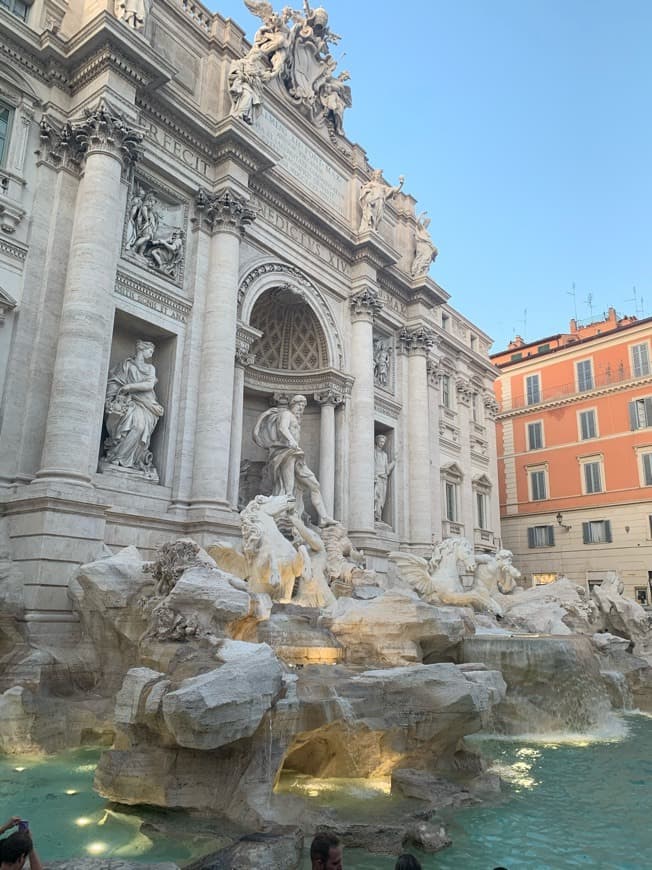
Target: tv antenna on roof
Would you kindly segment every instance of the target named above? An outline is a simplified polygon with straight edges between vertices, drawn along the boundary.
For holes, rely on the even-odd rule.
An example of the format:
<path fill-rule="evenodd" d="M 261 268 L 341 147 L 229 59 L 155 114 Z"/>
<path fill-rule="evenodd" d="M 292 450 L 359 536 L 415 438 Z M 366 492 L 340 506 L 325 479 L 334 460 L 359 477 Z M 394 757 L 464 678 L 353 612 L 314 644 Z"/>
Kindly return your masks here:
<path fill-rule="evenodd" d="M 634 314 L 641 319 L 644 315 L 644 302 L 643 298 L 638 296 L 637 289 L 634 285 L 632 289 L 633 294 L 633 298 L 625 300 L 626 303 L 634 302 Z"/>
<path fill-rule="evenodd" d="M 567 295 L 571 296 L 573 300 L 573 304 L 574 318 L 577 324 L 578 319 L 577 306 L 576 291 L 576 287 L 575 282 L 572 282 L 572 291 L 566 291 Z"/>
<path fill-rule="evenodd" d="M 589 292 L 585 301 L 589 308 L 590 317 L 591 323 L 593 319 L 593 293 Z"/>

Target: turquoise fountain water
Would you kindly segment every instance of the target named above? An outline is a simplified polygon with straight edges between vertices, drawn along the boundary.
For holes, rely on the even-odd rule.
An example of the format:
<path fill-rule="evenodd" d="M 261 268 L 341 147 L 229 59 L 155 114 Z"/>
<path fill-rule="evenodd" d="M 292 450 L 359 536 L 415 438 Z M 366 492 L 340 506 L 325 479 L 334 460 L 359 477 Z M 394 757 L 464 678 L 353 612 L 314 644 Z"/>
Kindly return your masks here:
<path fill-rule="evenodd" d="M 627 730 L 616 738 L 599 740 L 577 737 L 568 742 L 541 742 L 483 739 L 480 746 L 484 754 L 494 759 L 494 767 L 508 783 L 500 801 L 454 812 L 446 821 L 454 846 L 431 856 L 416 853 L 425 870 L 486 870 L 500 866 L 513 870 L 558 870 L 589 867 L 604 870 L 648 870 L 652 864 L 652 717 L 632 716 L 626 718 Z M 347 850 L 345 864 L 347 870 L 393 870 L 394 860 L 381 856 L 371 856 Z"/>
<path fill-rule="evenodd" d="M 652 865 L 652 717 L 627 716 L 621 733 L 611 738 L 577 737 L 561 743 L 559 737 L 535 741 L 481 739 L 481 749 L 508 784 L 499 801 L 455 812 L 446 820 L 455 845 L 435 855 L 418 855 L 425 870 L 487 870 L 500 865 L 512 870 L 559 870 L 588 867 L 615 870 L 644 870 Z M 146 814 L 147 823 L 141 827 L 144 815 L 111 811 L 92 790 L 93 772 L 99 753 L 91 749 L 46 758 L 15 756 L 0 759 L 0 811 L 7 817 L 16 811 L 30 818 L 44 860 L 93 855 L 185 862 L 198 853 L 215 849 L 217 839 L 197 839 L 196 823 L 178 816 L 176 829 L 186 836 L 156 834 L 156 814 Z M 346 870 L 392 870 L 394 862 L 390 857 L 364 855 L 347 849 Z M 353 799 L 366 805 L 363 814 L 373 818 L 375 808 L 391 806 L 392 798 L 383 794 L 383 784 L 368 790 L 369 800 L 365 801 L 363 783 L 354 783 Z M 305 800 L 324 801 L 326 795 L 304 783 Z M 164 816 L 169 831 L 170 814 Z"/>
<path fill-rule="evenodd" d="M 0 819 L 2 823 L 15 813 L 29 820 L 37 848 L 43 861 L 80 857 L 112 857 L 146 861 L 172 860 L 181 863 L 217 847 L 215 840 L 189 832 L 185 815 L 165 814 L 148 810 L 145 815 L 108 807 L 105 801 L 93 791 L 93 776 L 101 750 L 85 749 L 51 756 L 0 756 Z M 177 830 L 173 836 L 161 834 L 159 822 L 166 827 L 171 823 Z"/>

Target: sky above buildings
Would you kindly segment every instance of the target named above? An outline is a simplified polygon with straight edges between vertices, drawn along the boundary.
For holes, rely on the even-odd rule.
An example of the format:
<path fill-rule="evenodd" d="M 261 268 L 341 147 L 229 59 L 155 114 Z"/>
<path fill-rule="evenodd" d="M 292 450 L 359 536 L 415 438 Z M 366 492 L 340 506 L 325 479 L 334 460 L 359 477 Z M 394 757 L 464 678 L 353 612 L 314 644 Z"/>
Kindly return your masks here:
<path fill-rule="evenodd" d="M 451 304 L 491 335 L 497 352 L 518 333 L 528 341 L 566 330 L 571 316 L 583 321 L 600 318 L 611 304 L 621 313 L 652 314 L 652 52 L 652 1 L 643 0 L 467 0 L 404 0 L 392 3 L 363 0 L 325 0 L 332 29 L 343 37 L 332 53 L 350 73 L 354 107 L 344 115 L 347 137 L 366 149 L 371 165 L 383 169 L 387 180 L 395 184 L 400 173 L 406 176 L 405 188 L 432 217 L 431 233 L 440 253 L 430 275 L 451 294 Z M 237 21 L 251 40 L 259 23 L 240 0 L 210 0 L 209 8 Z"/>

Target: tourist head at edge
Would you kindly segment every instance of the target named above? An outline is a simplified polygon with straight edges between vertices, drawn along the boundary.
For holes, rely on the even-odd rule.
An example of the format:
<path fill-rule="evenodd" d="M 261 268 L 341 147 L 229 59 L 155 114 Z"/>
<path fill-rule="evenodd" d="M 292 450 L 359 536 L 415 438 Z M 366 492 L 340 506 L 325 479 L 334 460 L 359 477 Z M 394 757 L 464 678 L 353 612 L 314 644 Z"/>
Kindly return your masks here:
<path fill-rule="evenodd" d="M 29 830 L 19 830 L 0 840 L 0 870 L 22 870 L 25 861 L 29 858 L 31 870 L 43 870 L 42 865 L 34 848 L 32 839 Z M 18 826 L 21 820 L 19 817 L 13 817 L 0 828 L 0 833 L 4 833 L 14 827 Z"/>
<path fill-rule="evenodd" d="M 343 866 L 342 859 L 342 847 L 337 836 L 327 833 L 319 833 L 314 838 L 311 844 L 310 851 L 311 866 L 312 870 L 342 870 Z"/>
<path fill-rule="evenodd" d="M 394 870 L 421 870 L 421 864 L 411 853 L 404 853 L 397 858 Z"/>

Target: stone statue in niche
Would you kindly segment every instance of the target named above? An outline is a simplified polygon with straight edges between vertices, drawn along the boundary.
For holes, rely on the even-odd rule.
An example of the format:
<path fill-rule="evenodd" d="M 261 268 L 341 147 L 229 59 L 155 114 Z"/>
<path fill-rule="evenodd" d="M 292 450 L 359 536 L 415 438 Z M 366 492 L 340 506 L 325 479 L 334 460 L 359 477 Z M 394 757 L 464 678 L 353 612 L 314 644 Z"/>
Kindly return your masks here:
<path fill-rule="evenodd" d="M 380 434 L 375 437 L 374 464 L 374 517 L 377 522 L 382 522 L 383 518 L 383 513 L 386 503 L 389 479 L 395 467 L 395 461 L 390 461 L 387 453 L 385 449 L 386 441 L 386 435 Z"/>
<path fill-rule="evenodd" d="M 412 277 L 420 277 L 426 275 L 429 269 L 430 263 L 434 261 L 438 254 L 438 249 L 434 244 L 428 230 L 430 223 L 430 219 L 424 211 L 417 219 L 415 233 L 415 255 L 411 270 Z"/>
<path fill-rule="evenodd" d="M 128 217 L 126 249 L 146 261 L 147 265 L 159 272 L 173 278 L 177 277 L 179 267 L 183 261 L 185 250 L 184 246 L 185 234 L 180 227 L 170 226 L 169 221 L 172 216 L 164 211 L 155 194 L 136 185 L 131 198 Z"/>
<path fill-rule="evenodd" d="M 307 489 L 312 504 L 318 516 L 320 527 L 334 523 L 328 514 L 322 498 L 319 482 L 305 462 L 305 455 L 299 444 L 302 417 L 307 404 L 306 398 L 301 395 L 294 395 L 286 408 L 277 407 L 269 409 L 260 416 L 255 425 L 252 436 L 254 443 L 268 451 L 267 471 L 273 483 L 273 495 L 284 494 L 291 497 L 296 497 L 300 505 L 300 493 Z"/>
<path fill-rule="evenodd" d="M 149 12 L 151 4 L 148 0 L 116 0 L 116 14 L 118 18 L 130 27 L 136 30 L 142 30 Z"/>
<path fill-rule="evenodd" d="M 103 471 L 111 467 L 118 467 L 137 473 L 150 480 L 158 481 L 158 473 L 152 462 L 152 454 L 149 448 L 152 434 L 164 410 L 157 400 L 154 388 L 157 382 L 156 369 L 150 362 L 156 346 L 150 341 L 137 340 L 134 356 L 127 358 L 110 370 L 105 399 L 106 427 L 109 435 L 104 444 L 104 453 L 99 467 Z"/>
<path fill-rule="evenodd" d="M 391 361 L 390 345 L 381 339 L 374 339 L 373 344 L 374 378 L 376 384 L 385 388 L 389 385 Z"/>
<path fill-rule="evenodd" d="M 382 170 L 377 169 L 372 171 L 370 180 L 361 188 L 359 200 L 362 208 L 362 215 L 359 229 L 359 233 L 370 231 L 378 231 L 385 208 L 386 202 L 395 196 L 402 189 L 404 182 L 404 177 L 399 175 L 399 184 L 393 187 L 385 183 L 382 179 Z"/>

